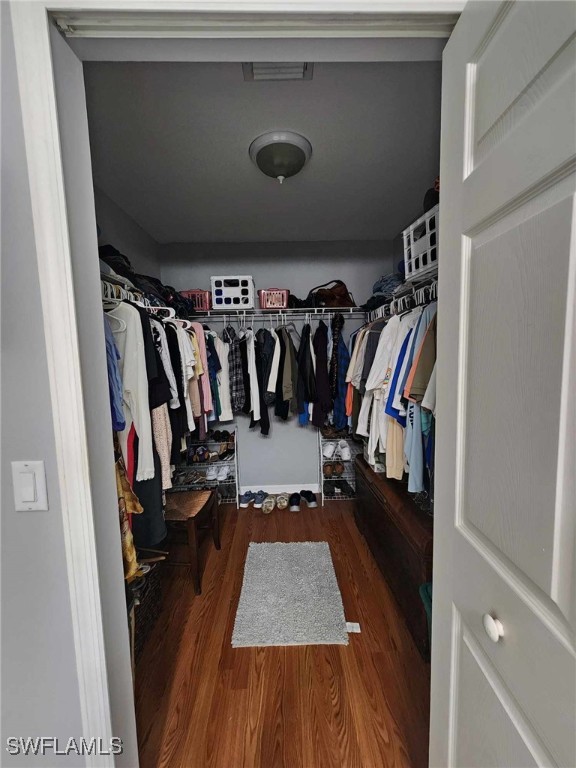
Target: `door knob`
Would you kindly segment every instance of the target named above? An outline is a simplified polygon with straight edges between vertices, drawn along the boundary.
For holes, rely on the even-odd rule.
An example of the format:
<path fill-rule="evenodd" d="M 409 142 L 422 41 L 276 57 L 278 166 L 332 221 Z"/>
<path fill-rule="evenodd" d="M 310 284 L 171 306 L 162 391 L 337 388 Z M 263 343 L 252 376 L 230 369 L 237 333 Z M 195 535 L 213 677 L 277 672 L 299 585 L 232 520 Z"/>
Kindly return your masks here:
<path fill-rule="evenodd" d="M 502 624 L 499 620 L 494 618 L 489 614 L 483 614 L 483 626 L 488 636 L 494 643 L 498 642 L 500 638 L 504 636 L 504 629 Z"/>

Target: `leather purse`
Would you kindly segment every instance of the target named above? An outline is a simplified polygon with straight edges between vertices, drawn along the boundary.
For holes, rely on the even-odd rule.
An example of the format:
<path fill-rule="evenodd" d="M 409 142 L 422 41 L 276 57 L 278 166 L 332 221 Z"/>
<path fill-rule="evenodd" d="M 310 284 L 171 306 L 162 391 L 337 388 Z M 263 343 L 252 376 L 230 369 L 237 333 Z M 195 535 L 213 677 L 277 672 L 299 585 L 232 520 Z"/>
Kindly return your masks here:
<path fill-rule="evenodd" d="M 328 283 L 315 287 L 310 291 L 306 300 L 306 306 L 311 308 L 320 307 L 328 307 L 332 308 L 345 307 L 354 307 L 355 303 L 352 295 L 348 290 L 344 282 L 340 280 L 333 280 Z"/>

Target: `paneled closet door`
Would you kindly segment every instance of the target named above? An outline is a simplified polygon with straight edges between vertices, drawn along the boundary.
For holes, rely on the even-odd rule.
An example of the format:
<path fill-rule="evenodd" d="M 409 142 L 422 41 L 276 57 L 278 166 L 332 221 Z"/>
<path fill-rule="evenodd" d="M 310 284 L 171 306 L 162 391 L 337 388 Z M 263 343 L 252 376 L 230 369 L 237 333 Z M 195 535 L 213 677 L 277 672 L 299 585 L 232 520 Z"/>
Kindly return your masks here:
<path fill-rule="evenodd" d="M 576 334 L 575 330 L 576 4 L 572 2 L 469 3 L 444 52 L 440 215 L 436 501 L 432 667 L 431 766 L 466 768 L 521 768 L 538 765 L 576 766 L 576 595 L 575 544 Z"/>

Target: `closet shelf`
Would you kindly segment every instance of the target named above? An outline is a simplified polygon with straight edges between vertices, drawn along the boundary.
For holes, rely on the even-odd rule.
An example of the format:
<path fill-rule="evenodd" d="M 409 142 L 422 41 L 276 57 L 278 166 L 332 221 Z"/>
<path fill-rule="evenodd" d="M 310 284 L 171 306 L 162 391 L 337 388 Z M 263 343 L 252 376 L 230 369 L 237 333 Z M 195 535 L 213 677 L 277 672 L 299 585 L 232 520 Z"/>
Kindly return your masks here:
<path fill-rule="evenodd" d="M 319 308 L 271 309 L 266 310 L 260 309 L 236 309 L 232 308 L 228 309 L 208 310 L 191 316 L 193 320 L 206 317 L 218 318 L 227 317 L 246 317 L 263 319 L 267 318 L 271 319 L 275 316 L 287 316 L 293 318 L 304 317 L 308 315 L 315 316 L 342 314 L 345 316 L 356 316 L 364 318 L 366 311 L 361 307 L 317 307 Z"/>

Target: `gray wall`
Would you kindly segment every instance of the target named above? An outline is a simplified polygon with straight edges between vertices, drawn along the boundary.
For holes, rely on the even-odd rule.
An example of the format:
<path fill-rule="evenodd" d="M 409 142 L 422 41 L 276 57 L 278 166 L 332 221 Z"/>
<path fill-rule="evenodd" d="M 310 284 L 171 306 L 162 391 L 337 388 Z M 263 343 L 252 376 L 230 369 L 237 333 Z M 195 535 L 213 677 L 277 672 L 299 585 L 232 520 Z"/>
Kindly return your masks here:
<path fill-rule="evenodd" d="M 62 519 L 59 493 L 47 365 L 26 161 L 8 3 L 0 4 L 2 35 L 2 129 L 1 336 L 2 356 L 1 383 L 2 435 L 1 597 L 2 601 L 1 659 L 2 671 L 2 766 L 31 766 L 31 757 L 11 757 L 4 750 L 6 736 L 52 735 L 64 739 L 82 734 Z M 45 460 L 50 510 L 46 512 L 15 512 L 10 467 L 11 460 Z M 74 757 L 34 757 L 34 764 L 57 767 L 85 764 Z"/>
<path fill-rule="evenodd" d="M 310 289 L 331 279 L 343 279 L 358 304 L 364 303 L 372 292 L 372 285 L 378 277 L 392 270 L 391 241 L 356 241 L 350 242 L 328 241 L 324 242 L 235 243 L 198 243 L 159 245 L 162 281 L 180 290 L 195 288 L 210 289 L 210 276 L 221 274 L 248 274 L 254 276 L 257 289 L 274 287 L 287 288 L 298 297 L 304 298 Z"/>
<path fill-rule="evenodd" d="M 125 752 L 115 760 L 117 765 L 134 768 L 138 761 L 131 667 L 116 487 L 101 296 L 100 289 L 95 214 L 82 64 L 58 32 L 52 27 L 52 50 L 67 206 L 80 351 L 80 357 L 88 439 L 88 453 L 94 512 L 94 530 L 98 562 L 105 649 L 113 734 L 123 739 Z M 130 234 L 134 229 L 123 214 L 113 216 L 117 233 L 125 233 L 125 242 L 146 243 L 146 239 L 138 233 L 130 240 Z"/>
<path fill-rule="evenodd" d="M 305 297 L 310 288 L 334 278 L 343 279 L 357 302 L 362 303 L 371 295 L 373 284 L 379 276 L 392 271 L 391 243 L 384 241 L 336 242 L 237 243 L 179 244 L 160 245 L 161 271 L 162 280 L 178 289 L 199 288 L 210 289 L 210 275 L 225 274 L 250 274 L 254 276 L 257 288 L 287 287 L 299 297 Z M 312 427 L 301 428 L 294 417 L 285 423 L 275 419 L 271 411 L 271 429 L 269 437 L 262 437 L 258 429 L 248 430 L 248 418 L 238 417 L 240 484 L 255 490 L 268 486 L 299 486 L 298 490 L 318 483 L 317 432 Z M 360 324 L 360 320 L 348 320 L 345 327 L 345 337 Z M 223 323 L 214 324 L 219 333 Z"/>
<path fill-rule="evenodd" d="M 160 277 L 160 268 L 158 260 L 158 243 L 110 198 L 100 188 L 94 187 L 94 197 L 96 209 L 96 220 L 100 230 L 98 245 L 111 244 L 124 255 L 128 257 L 135 271 L 142 274 Z"/>

